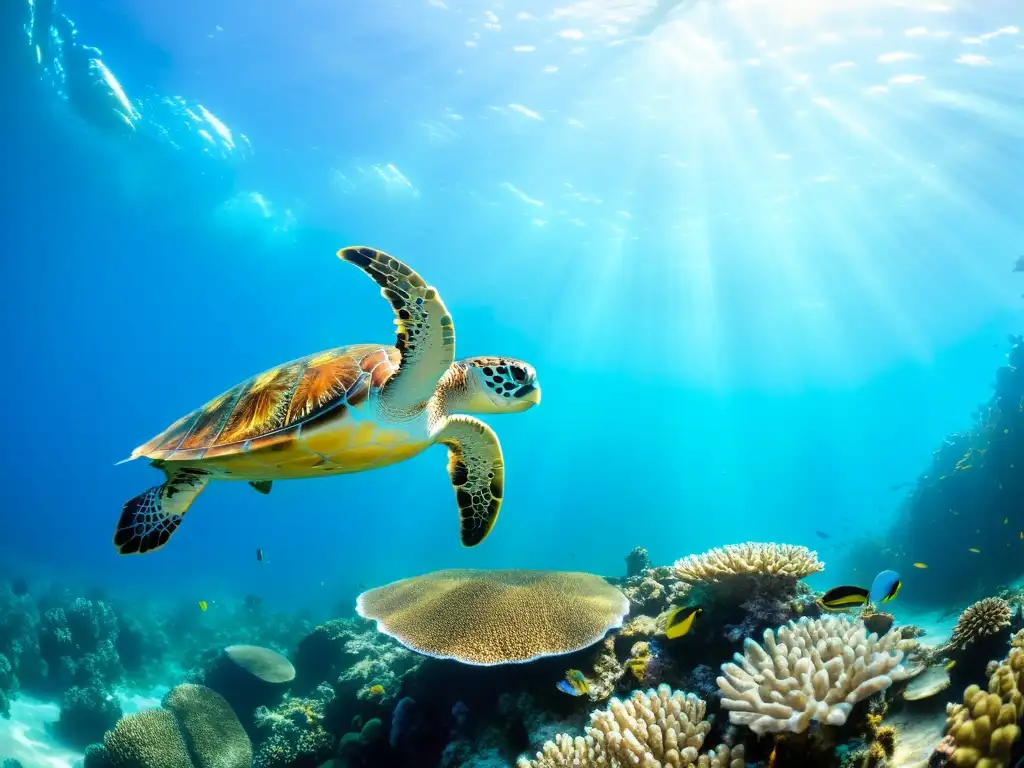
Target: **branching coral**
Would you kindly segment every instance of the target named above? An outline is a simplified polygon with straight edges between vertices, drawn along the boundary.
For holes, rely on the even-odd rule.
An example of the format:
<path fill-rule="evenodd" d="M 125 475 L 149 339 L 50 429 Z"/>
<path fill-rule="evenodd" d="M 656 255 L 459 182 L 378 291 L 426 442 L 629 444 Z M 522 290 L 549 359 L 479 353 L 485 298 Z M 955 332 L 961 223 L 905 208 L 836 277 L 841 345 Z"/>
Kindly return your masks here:
<path fill-rule="evenodd" d="M 404 645 L 426 655 L 480 665 L 520 662 L 581 650 L 599 641 L 610 629 L 620 627 L 630 605 L 623 593 L 596 575 L 573 572 L 516 570 L 445 570 L 399 581 L 361 594 L 356 607 L 362 617 L 376 620 L 378 629 Z"/>
<path fill-rule="evenodd" d="M 997 666 L 990 678 L 987 693 L 976 685 L 969 686 L 964 693 L 964 703 L 947 705 L 946 737 L 941 745 L 950 762 L 958 768 L 1005 768 L 1010 763 L 1013 746 L 1022 732 L 1018 723 L 1024 713 L 1024 641 L 1023 630 L 1014 639 L 1014 644 L 1006 660 Z"/>
<path fill-rule="evenodd" d="M 698 555 L 689 555 L 676 562 L 674 568 L 677 578 L 700 587 L 723 599 L 736 599 L 750 596 L 758 592 L 777 595 L 791 592 L 800 579 L 824 569 L 824 564 L 818 560 L 817 553 L 801 546 L 749 542 L 714 549 Z"/>
<path fill-rule="evenodd" d="M 682 768 L 687 765 L 702 768 L 743 768 L 743 749 L 721 746 L 704 754 L 699 753 L 711 725 L 705 718 L 706 703 L 695 696 L 672 690 L 665 684 L 656 691 L 636 692 L 627 700 L 612 699 L 607 710 L 592 712 L 586 738 L 559 734 L 554 741 L 547 741 L 534 759 L 520 758 L 517 768 L 582 768 L 642 766 L 646 768 Z"/>
<path fill-rule="evenodd" d="M 333 737 L 325 728 L 326 708 L 334 698 L 334 691 L 328 684 L 322 684 L 310 698 L 290 698 L 274 710 L 261 707 L 256 711 L 255 723 L 263 736 L 253 762 L 254 768 L 277 768 L 299 764 L 317 765 L 329 757 L 332 751 Z"/>
<path fill-rule="evenodd" d="M 750 638 L 746 639 L 743 655 L 735 654 L 735 663 L 722 664 L 723 676 L 717 679 L 724 709 L 729 710 L 731 723 L 748 726 L 759 735 L 769 732 L 803 732 L 813 720 L 832 725 L 844 725 L 854 704 L 904 678 L 899 632 L 890 632 L 882 638 L 868 634 L 862 623 L 845 616 L 831 616 L 816 620 L 803 619 L 764 633 L 764 649 Z"/>
<path fill-rule="evenodd" d="M 1009 603 L 999 598 L 986 598 L 969 606 L 960 616 L 954 628 L 950 643 L 953 649 L 963 650 L 983 639 L 999 634 L 1010 626 L 1012 612 Z"/>

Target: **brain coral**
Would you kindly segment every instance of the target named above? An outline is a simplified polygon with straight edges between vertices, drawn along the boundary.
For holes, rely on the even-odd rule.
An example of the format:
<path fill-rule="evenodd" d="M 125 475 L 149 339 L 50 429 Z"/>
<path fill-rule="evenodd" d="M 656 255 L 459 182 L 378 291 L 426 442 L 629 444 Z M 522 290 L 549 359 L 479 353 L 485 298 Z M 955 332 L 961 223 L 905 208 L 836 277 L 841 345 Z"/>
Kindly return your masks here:
<path fill-rule="evenodd" d="M 454 659 L 468 664 L 487 665 L 529 661 L 541 657 L 568 653 L 593 645 L 612 628 L 619 627 L 630 606 L 624 594 L 601 578 L 588 573 L 520 570 L 442 570 L 396 582 L 361 594 L 356 607 L 362 617 L 376 620 L 378 630 L 394 638 L 411 649 L 430 656 Z"/>
<path fill-rule="evenodd" d="M 854 704 L 891 685 L 894 680 L 904 679 L 907 673 L 900 667 L 904 654 L 898 647 L 901 637 L 897 630 L 881 638 L 868 634 L 862 623 L 845 616 L 829 616 L 818 620 L 803 619 L 764 633 L 764 649 L 749 637 L 745 642 L 743 655 L 735 654 L 735 663 L 722 664 L 723 676 L 717 679 L 724 709 L 729 710 L 731 723 L 748 726 L 760 736 L 767 732 L 803 732 L 813 720 L 832 725 L 844 725 Z"/>
<path fill-rule="evenodd" d="M 252 760 L 252 747 L 249 739 L 234 713 L 224 699 L 207 687 L 191 684 L 182 684 L 170 691 L 164 699 L 164 708 L 147 710 L 122 718 L 104 737 L 104 744 L 114 768 L 249 768 Z"/>
<path fill-rule="evenodd" d="M 699 753 L 711 725 L 704 717 L 706 709 L 705 702 L 693 695 L 671 690 L 667 685 L 660 685 L 657 691 L 635 691 L 628 700 L 612 699 L 607 710 L 593 711 L 586 738 L 559 734 L 554 741 L 547 741 L 535 759 L 520 758 L 517 768 L 584 768 L 640 766 L 647 768 L 682 768 L 690 766 L 701 768 L 744 768 L 742 747 L 730 748 L 724 745 L 704 754 Z"/>
<path fill-rule="evenodd" d="M 971 605 L 961 614 L 954 628 L 950 643 L 952 647 L 963 650 L 984 638 L 998 634 L 1011 624 L 1011 608 L 1008 602 L 999 598 L 986 598 Z"/>

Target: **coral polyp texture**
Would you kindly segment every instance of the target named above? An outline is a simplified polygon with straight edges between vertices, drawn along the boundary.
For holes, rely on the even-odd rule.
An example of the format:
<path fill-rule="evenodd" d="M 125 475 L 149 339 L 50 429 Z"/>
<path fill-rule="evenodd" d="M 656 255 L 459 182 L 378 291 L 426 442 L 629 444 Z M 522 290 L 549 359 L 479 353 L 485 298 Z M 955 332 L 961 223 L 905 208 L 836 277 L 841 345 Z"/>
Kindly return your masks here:
<path fill-rule="evenodd" d="M 986 598 L 969 606 L 960 616 L 954 628 L 950 643 L 953 648 L 964 650 L 981 640 L 998 634 L 1011 625 L 1012 610 L 1008 602 L 999 598 Z"/>
<path fill-rule="evenodd" d="M 600 577 L 588 573 L 526 570 L 479 570 L 460 569 L 440 571 L 399 581 L 361 594 L 356 604 L 360 616 L 377 621 L 377 629 L 422 654 L 481 666 L 520 662 L 577 651 L 598 642 L 610 629 L 620 627 L 630 605 L 623 593 Z"/>
<path fill-rule="evenodd" d="M 163 708 L 146 710 L 124 717 L 103 737 L 107 760 L 100 765 L 111 765 L 115 768 L 210 768 L 249 768 L 253 755 L 251 743 L 234 712 L 224 699 L 209 688 L 193 684 L 181 684 L 169 692 L 163 702 Z"/>
<path fill-rule="evenodd" d="M 1008 658 L 996 667 L 989 680 L 987 693 L 975 684 L 965 690 L 963 704 L 949 704 L 947 710 L 946 737 L 941 745 L 949 756 L 950 764 L 959 768 L 1005 768 L 1010 764 L 1014 744 L 1020 736 L 1021 730 L 1018 722 L 1024 714 L 1024 647 L 1024 630 L 1016 636 Z"/>
<path fill-rule="evenodd" d="M 612 699 L 607 710 L 592 711 L 586 737 L 574 737 L 561 733 L 552 741 L 547 741 L 534 759 L 520 758 L 517 768 L 625 768 L 629 766 L 642 766 L 646 768 L 683 768 L 687 766 L 702 768 L 744 768 L 743 747 L 730 748 L 722 745 L 704 754 L 699 753 L 711 726 L 705 718 L 706 706 L 704 701 L 693 695 L 671 690 L 668 685 L 661 685 L 657 690 L 637 691 L 627 700 Z"/>
<path fill-rule="evenodd" d="M 735 593 L 746 593 L 761 589 L 770 589 L 777 587 L 795 586 L 796 581 L 824 569 L 824 564 L 818 560 L 817 553 L 802 546 L 749 542 L 713 549 L 705 553 L 684 557 L 674 564 L 675 575 L 681 580 L 703 588 L 714 587 L 714 592 Z"/>
<path fill-rule="evenodd" d="M 804 732 L 814 720 L 829 725 L 844 725 L 856 703 L 890 686 L 895 680 L 904 679 L 906 674 L 901 666 L 903 651 L 899 649 L 900 632 L 891 632 L 880 638 L 867 632 L 862 623 L 845 616 L 830 616 L 815 620 L 804 619 L 764 633 L 764 647 L 749 638 L 745 641 L 743 654 L 735 654 L 735 662 L 722 664 L 723 676 L 717 678 L 724 709 L 729 710 L 731 723 L 747 726 L 758 735 L 780 732 Z"/>

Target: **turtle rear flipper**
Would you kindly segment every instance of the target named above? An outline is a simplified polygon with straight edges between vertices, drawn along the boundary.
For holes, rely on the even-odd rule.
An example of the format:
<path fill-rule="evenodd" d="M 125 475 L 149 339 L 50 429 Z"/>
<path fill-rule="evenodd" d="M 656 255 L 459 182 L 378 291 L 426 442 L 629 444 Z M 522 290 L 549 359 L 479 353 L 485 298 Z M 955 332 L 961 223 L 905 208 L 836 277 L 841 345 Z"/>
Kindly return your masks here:
<path fill-rule="evenodd" d="M 183 517 L 195 499 L 210 481 L 210 473 L 194 468 L 165 469 L 166 482 L 151 488 L 125 503 L 113 537 L 114 545 L 122 555 L 147 553 L 165 545 L 179 525 Z"/>

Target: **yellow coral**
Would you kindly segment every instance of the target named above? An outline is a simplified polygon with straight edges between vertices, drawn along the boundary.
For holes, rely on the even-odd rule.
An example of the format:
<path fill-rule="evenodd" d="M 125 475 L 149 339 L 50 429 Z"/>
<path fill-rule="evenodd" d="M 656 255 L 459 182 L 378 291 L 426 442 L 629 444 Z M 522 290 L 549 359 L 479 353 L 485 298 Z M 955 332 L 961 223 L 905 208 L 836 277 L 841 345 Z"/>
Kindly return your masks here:
<path fill-rule="evenodd" d="M 597 575 L 574 572 L 516 570 L 463 570 L 440 571 L 403 580 L 360 594 L 356 608 L 363 617 L 376 620 L 378 630 L 393 637 L 406 646 L 426 655 L 481 665 L 523 662 L 542 657 L 569 653 L 595 644 L 612 628 L 620 627 L 630 605 L 622 592 Z"/>
<path fill-rule="evenodd" d="M 947 720 L 946 733 L 952 750 L 951 763 L 958 768 L 1006 768 L 1011 758 L 1012 748 L 1022 732 L 1017 723 L 1024 714 L 1024 647 L 1024 630 L 1017 636 L 1007 659 L 997 666 L 990 678 L 987 693 L 975 684 L 965 690 L 963 704 L 952 704 L 947 707 Z"/>

